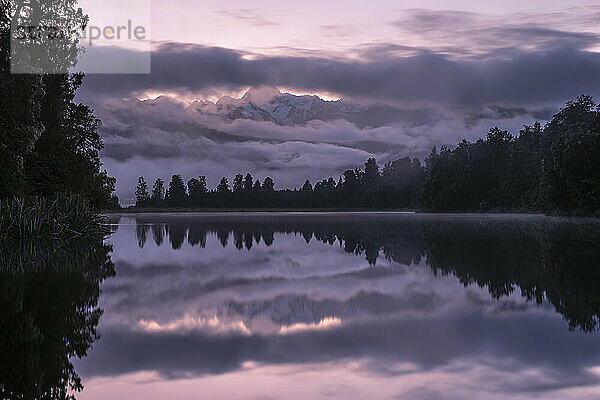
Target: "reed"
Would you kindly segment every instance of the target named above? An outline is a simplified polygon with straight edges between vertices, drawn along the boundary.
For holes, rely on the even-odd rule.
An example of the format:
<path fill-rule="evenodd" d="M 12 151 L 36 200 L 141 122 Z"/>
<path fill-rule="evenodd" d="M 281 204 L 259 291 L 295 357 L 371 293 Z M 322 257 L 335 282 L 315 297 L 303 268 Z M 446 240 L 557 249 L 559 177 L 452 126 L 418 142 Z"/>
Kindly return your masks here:
<path fill-rule="evenodd" d="M 58 195 L 52 198 L 45 198 L 35 197 L 26 199 L 20 198 L 14 198 L 6 200 L 0 200 L 0 237 L 5 239 L 14 238 L 41 238 L 64 239 L 78 237 L 86 237 L 92 239 L 104 239 L 109 233 L 109 229 L 104 224 L 106 218 L 102 216 L 84 199 L 75 195 Z"/>

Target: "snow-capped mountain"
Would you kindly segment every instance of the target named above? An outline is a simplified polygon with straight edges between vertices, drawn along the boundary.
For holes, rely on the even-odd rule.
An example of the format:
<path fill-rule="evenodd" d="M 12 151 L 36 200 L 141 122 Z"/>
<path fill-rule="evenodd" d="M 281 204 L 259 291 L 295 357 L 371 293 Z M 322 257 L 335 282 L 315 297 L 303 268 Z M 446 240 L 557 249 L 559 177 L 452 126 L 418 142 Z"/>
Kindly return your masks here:
<path fill-rule="evenodd" d="M 301 125 L 313 120 L 329 121 L 342 119 L 352 122 L 361 127 L 369 126 L 374 127 L 381 126 L 401 120 L 405 111 L 384 105 L 377 105 L 363 106 L 346 102 L 342 100 L 326 101 L 315 95 L 296 95 L 288 93 L 281 93 L 277 88 L 267 87 L 250 88 L 240 99 L 224 96 L 215 103 L 204 101 L 196 101 L 190 106 L 196 111 L 208 114 L 218 115 L 229 120 L 246 119 L 261 121 L 269 121 L 281 125 Z"/>

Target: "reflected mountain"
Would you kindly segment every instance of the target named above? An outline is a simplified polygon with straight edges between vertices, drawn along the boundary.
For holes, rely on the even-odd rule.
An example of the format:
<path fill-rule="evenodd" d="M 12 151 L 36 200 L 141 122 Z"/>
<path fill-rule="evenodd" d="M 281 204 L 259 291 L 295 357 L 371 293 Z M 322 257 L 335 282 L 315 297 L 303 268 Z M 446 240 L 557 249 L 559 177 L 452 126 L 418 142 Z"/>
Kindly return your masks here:
<path fill-rule="evenodd" d="M 102 311 L 98 306 L 101 282 L 114 274 L 114 267 L 109 257 L 110 247 L 101 241 L 82 238 L 68 239 L 13 241 L 3 238 L 0 242 L 0 361 L 0 399 L 64 399 L 73 398 L 73 393 L 82 389 L 81 381 L 70 359 L 85 357 L 98 335 L 97 327 Z"/>
<path fill-rule="evenodd" d="M 109 238 L 116 275 L 103 283 L 100 305 L 105 311 L 97 329 L 103 334 L 87 357 L 73 361 L 86 386 L 83 397 L 88 399 L 165 397 L 170 393 L 192 400 L 201 392 L 205 397 L 235 399 L 243 392 L 246 398 L 386 398 L 481 398 L 499 400 L 518 398 L 570 399 L 595 398 L 600 391 L 600 345 L 598 334 L 600 279 L 600 221 L 520 215 L 435 215 L 391 213 L 185 213 L 116 215 L 110 217 L 116 232 Z"/>
<path fill-rule="evenodd" d="M 362 274 L 390 273 L 375 268 L 379 258 L 388 262 L 407 266 L 424 262 L 435 274 L 456 276 L 465 286 L 474 285 L 486 288 L 495 300 L 505 297 L 518 290 L 525 299 L 541 304 L 547 299 L 565 319 L 570 328 L 590 332 L 598 329 L 600 312 L 600 225 L 597 221 L 523 216 L 435 216 L 405 215 L 400 218 L 384 214 L 354 215 L 301 215 L 287 214 L 274 217 L 251 215 L 221 216 L 216 215 L 171 217 L 161 221 L 160 217 L 144 215 L 135 217 L 138 245 L 142 248 L 147 239 L 147 231 L 152 227 L 156 246 L 161 246 L 164 232 L 173 249 L 180 249 L 185 240 L 192 246 L 205 247 L 209 235 L 215 236 L 223 247 L 232 245 L 239 250 L 249 251 L 261 242 L 268 247 L 281 235 L 299 235 L 307 244 L 313 240 L 325 244 L 338 246 L 345 252 L 364 257 L 374 268 Z"/>

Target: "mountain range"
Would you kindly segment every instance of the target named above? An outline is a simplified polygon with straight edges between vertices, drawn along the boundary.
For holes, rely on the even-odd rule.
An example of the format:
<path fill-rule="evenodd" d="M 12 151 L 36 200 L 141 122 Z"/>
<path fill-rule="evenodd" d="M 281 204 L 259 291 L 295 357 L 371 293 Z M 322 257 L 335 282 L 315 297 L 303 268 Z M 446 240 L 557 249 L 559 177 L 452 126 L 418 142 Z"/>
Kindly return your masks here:
<path fill-rule="evenodd" d="M 296 95 L 288 93 L 281 93 L 277 88 L 269 87 L 250 88 L 239 100 L 229 96 L 222 97 L 215 103 L 203 100 L 193 102 L 190 107 L 200 113 L 211 115 L 217 115 L 229 120 L 247 119 L 258 121 L 269 121 L 279 125 L 288 126 L 302 125 L 314 120 L 328 121 L 339 120 L 347 120 L 361 128 L 368 127 L 379 127 L 402 121 L 423 121 L 427 119 L 427 113 L 423 110 L 405 110 L 382 104 L 364 105 L 355 104 L 342 100 L 326 101 L 315 95 Z"/>

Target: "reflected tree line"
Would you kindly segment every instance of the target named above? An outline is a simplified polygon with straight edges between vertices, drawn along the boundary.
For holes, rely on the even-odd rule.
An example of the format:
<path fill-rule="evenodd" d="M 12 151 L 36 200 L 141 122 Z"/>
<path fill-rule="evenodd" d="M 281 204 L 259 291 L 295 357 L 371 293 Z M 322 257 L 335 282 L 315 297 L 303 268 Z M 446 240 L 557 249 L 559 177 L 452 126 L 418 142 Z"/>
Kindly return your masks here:
<path fill-rule="evenodd" d="M 473 142 L 464 140 L 452 149 L 447 146 L 433 149 L 423 165 L 419 159 L 403 158 L 387 162 L 381 169 L 374 157 L 367 160 L 363 169 L 357 168 L 347 170 L 336 179 L 332 177 L 313 184 L 307 179 L 301 188 L 276 190 L 274 180 L 268 176 L 261 182 L 248 173 L 236 175 L 231 185 L 227 177 L 222 177 L 217 187 L 211 190 L 207 187 L 205 175 L 190 179 L 186 185 L 181 175 L 173 175 L 167 187 L 161 178 L 157 178 L 150 190 L 144 177 L 140 177 L 136 189 L 136 207 L 252 208 L 312 208 L 419 209 L 434 211 L 474 211 L 503 210 L 526 211 L 537 210 L 553 214 L 576 215 L 600 215 L 600 113 L 596 104 L 590 96 L 580 96 L 576 101 L 570 102 L 543 127 L 539 123 L 524 127 L 516 137 L 505 130 L 491 128 L 486 137 Z"/>
<path fill-rule="evenodd" d="M 375 265 L 380 258 L 404 265 L 424 263 L 436 274 L 455 276 L 466 286 L 475 284 L 486 288 L 496 300 L 517 291 L 529 300 L 537 302 L 549 301 L 566 320 L 570 328 L 591 331 L 598 329 L 600 313 L 600 227 L 596 222 L 576 223 L 558 219 L 543 220 L 495 218 L 489 219 L 452 219 L 419 217 L 394 220 L 384 218 L 328 219 L 324 221 L 317 218 L 307 220 L 299 217 L 273 221 L 250 220 L 247 224 L 236 222 L 216 222 L 172 223 L 144 225 L 141 218 L 137 227 L 138 245 L 143 248 L 150 236 L 159 247 L 167 239 L 173 249 L 180 249 L 186 241 L 191 246 L 205 247 L 208 235 L 216 236 L 223 247 L 233 246 L 240 250 L 249 250 L 262 242 L 266 247 L 273 244 L 277 234 L 299 235 L 307 243 L 313 241 L 340 246 L 345 252 L 363 256 L 370 265 Z"/>
<path fill-rule="evenodd" d="M 70 359 L 84 357 L 99 335 L 97 327 L 102 311 L 98 306 L 101 282 L 115 273 L 109 254 L 112 247 L 103 244 L 103 240 L 84 237 L 66 239 L 50 238 L 11 238 L 0 235 L 0 357 L 0 398 L 13 400 L 30 399 L 71 399 L 84 387 Z"/>
<path fill-rule="evenodd" d="M 546 300 L 564 317 L 570 328 L 590 332 L 598 329 L 600 312 L 600 227 L 597 222 L 560 219 L 491 217 L 413 216 L 399 218 L 387 215 L 354 215 L 351 219 L 339 213 L 325 218 L 312 215 L 289 215 L 275 219 L 262 216 L 229 217 L 206 215 L 191 222 L 170 218 L 162 223 L 149 224 L 157 216 L 141 216 L 137 218 L 136 234 L 139 246 L 144 248 L 151 240 L 157 245 L 181 249 L 186 242 L 193 247 L 205 248 L 209 236 L 216 236 L 221 246 L 233 246 L 241 251 L 248 251 L 258 246 L 272 246 L 279 235 L 295 235 L 305 243 L 316 242 L 340 247 L 346 252 L 365 258 L 371 266 L 381 259 L 413 267 L 417 264 L 427 265 L 436 274 L 455 276 L 466 286 L 475 284 L 486 288 L 496 300 L 517 291 L 529 300 L 539 303 Z M 112 249 L 101 240 L 79 237 L 63 239 L 22 238 L 18 239 L 0 236 L 0 311 L 3 317 L 0 323 L 0 399 L 67 399 L 83 387 L 70 359 L 85 356 L 98 336 L 97 325 L 102 312 L 98 306 L 101 283 L 116 272 L 108 254 Z"/>

